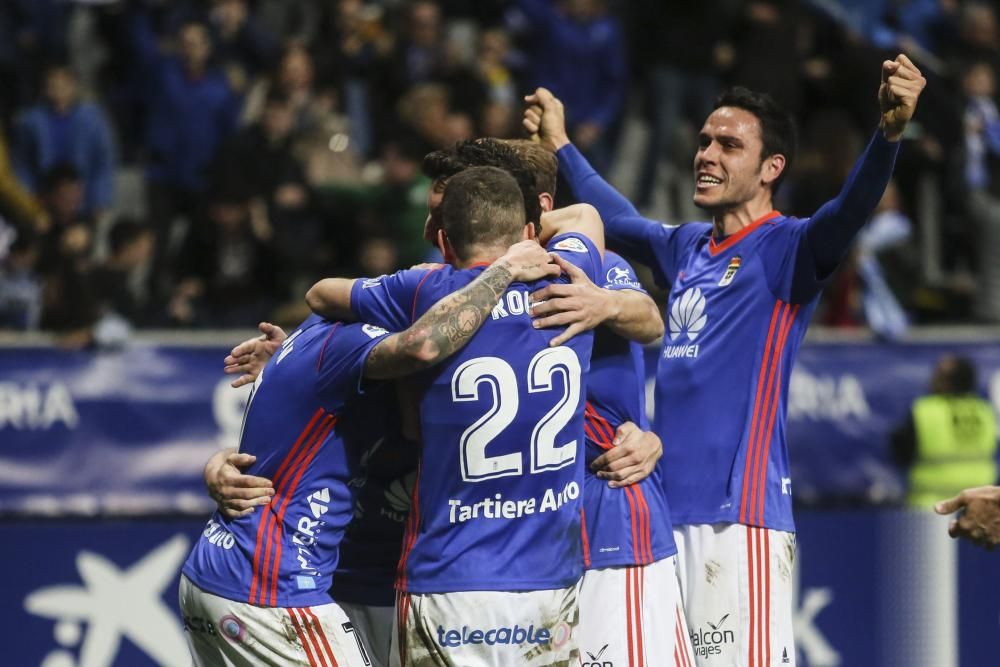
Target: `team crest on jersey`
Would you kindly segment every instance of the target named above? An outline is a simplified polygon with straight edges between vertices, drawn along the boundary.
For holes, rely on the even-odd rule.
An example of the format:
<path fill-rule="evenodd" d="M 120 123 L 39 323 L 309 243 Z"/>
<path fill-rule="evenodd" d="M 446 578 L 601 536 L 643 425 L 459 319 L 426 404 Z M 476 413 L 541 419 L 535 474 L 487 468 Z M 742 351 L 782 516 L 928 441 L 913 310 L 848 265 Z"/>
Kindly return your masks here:
<path fill-rule="evenodd" d="M 741 257 L 738 254 L 731 259 L 723 276 L 718 285 L 720 287 L 728 286 L 733 280 L 741 265 Z"/>
<path fill-rule="evenodd" d="M 553 250 L 559 250 L 580 253 L 587 253 L 587 246 L 579 239 L 574 237 L 569 237 L 559 241 L 553 246 Z"/>

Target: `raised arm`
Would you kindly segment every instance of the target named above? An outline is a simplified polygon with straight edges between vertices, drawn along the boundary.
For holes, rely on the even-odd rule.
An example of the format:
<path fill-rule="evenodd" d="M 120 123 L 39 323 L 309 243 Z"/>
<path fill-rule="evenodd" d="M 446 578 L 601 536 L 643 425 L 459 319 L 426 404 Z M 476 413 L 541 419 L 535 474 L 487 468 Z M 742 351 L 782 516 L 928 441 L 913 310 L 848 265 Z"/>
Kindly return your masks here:
<path fill-rule="evenodd" d="M 893 61 L 885 61 L 882 65 L 882 79 L 878 96 L 881 113 L 879 129 L 853 168 L 838 196 L 821 207 L 808 222 L 806 237 L 817 278 L 823 279 L 832 273 L 848 251 L 857 234 L 871 216 L 881 198 L 890 179 L 902 135 L 915 110 L 918 98 L 927 82 L 906 55 L 900 55 Z"/>
<path fill-rule="evenodd" d="M 657 222 L 642 217 L 630 201 L 617 191 L 594 170 L 577 148 L 570 143 L 566 130 L 563 104 L 545 88 L 540 88 L 524 99 L 528 105 L 524 114 L 523 126 L 544 145 L 555 152 L 559 163 L 559 170 L 579 200 L 595 207 L 604 223 L 607 240 L 617 248 L 647 264 L 655 262 L 648 241 L 650 225 L 660 226 Z"/>
<path fill-rule="evenodd" d="M 494 262 L 466 287 L 438 301 L 409 328 L 384 339 L 368 355 L 364 371 L 365 377 L 373 379 L 389 379 L 403 377 L 437 364 L 463 347 L 477 332 L 510 284 L 516 281 L 525 282 L 558 275 L 560 271 L 559 265 L 551 263 L 549 254 L 535 241 L 523 241 L 512 246 L 504 256 Z"/>

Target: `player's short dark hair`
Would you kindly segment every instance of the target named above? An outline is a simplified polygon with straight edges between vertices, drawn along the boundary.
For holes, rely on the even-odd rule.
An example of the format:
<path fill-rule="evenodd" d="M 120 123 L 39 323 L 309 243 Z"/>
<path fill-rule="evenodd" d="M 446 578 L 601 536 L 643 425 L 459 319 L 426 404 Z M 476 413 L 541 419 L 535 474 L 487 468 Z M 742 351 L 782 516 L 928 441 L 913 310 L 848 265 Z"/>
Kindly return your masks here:
<path fill-rule="evenodd" d="M 516 149 L 505 141 L 493 138 L 480 138 L 460 142 L 447 149 L 433 151 L 424 157 L 422 168 L 425 175 L 434 180 L 447 180 L 470 167 L 496 167 L 510 174 L 515 180 L 521 191 L 526 219 L 535 224 L 536 232 L 540 231 L 541 208 L 537 198 L 539 193 L 536 187 L 536 177 L 530 162 L 526 161 Z"/>
<path fill-rule="evenodd" d="M 525 223 L 523 197 L 519 185 L 512 175 L 498 167 L 469 167 L 451 177 L 442 199 L 441 206 L 442 227 L 459 258 L 463 260 L 470 258 L 475 247 L 486 248 L 506 247 L 520 240 Z"/>
<path fill-rule="evenodd" d="M 750 90 L 744 87 L 736 86 L 722 93 L 717 99 L 713 108 L 730 107 L 742 109 L 754 115 L 759 120 L 762 140 L 761 162 L 770 156 L 780 154 L 785 157 L 785 168 L 772 185 L 772 192 L 776 192 L 785 177 L 789 172 L 797 150 L 797 133 L 793 117 L 779 105 L 770 94 Z"/>

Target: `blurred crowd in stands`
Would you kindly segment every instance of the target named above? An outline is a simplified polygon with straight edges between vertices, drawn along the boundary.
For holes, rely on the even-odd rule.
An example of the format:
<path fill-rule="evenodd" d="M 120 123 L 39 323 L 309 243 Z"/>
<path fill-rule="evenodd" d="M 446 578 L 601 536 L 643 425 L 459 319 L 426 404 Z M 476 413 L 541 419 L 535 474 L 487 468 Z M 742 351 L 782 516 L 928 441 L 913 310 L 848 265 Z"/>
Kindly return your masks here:
<path fill-rule="evenodd" d="M 674 223 L 702 217 L 690 204 L 694 136 L 720 90 L 734 83 L 769 92 L 797 116 L 801 130 L 799 153 L 780 198 L 782 212 L 805 217 L 836 193 L 875 126 L 880 61 L 903 51 L 911 55 L 930 81 L 888 193 L 853 255 L 829 286 L 816 320 L 834 326 L 865 326 L 893 336 L 910 322 L 1000 322 L 1000 116 L 997 106 L 1000 42 L 997 6 L 977 0 L 162 0 L 4 0 L 0 10 L 0 329 L 56 331 L 69 345 L 120 339 L 135 328 L 250 327 L 260 319 L 296 320 L 306 288 L 322 275 L 376 275 L 425 260 L 431 251 L 421 239 L 430 180 L 420 170 L 424 153 L 478 136 L 520 137 L 521 98 L 536 86 L 545 85 L 565 101 L 574 141 L 646 214 Z"/>

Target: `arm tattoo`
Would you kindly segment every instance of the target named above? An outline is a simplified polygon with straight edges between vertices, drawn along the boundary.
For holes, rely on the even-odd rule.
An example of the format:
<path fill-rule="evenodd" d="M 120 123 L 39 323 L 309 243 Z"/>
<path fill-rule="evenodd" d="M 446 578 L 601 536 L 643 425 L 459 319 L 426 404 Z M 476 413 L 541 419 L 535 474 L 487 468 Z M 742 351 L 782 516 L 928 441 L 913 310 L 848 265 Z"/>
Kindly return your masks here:
<path fill-rule="evenodd" d="M 381 379 L 404 376 L 438 363 L 464 346 L 476 333 L 513 280 L 512 268 L 505 260 L 493 264 L 465 288 L 440 300 L 405 331 L 392 335 L 381 342 L 370 352 L 365 365 L 365 375 L 370 378 Z"/>

